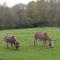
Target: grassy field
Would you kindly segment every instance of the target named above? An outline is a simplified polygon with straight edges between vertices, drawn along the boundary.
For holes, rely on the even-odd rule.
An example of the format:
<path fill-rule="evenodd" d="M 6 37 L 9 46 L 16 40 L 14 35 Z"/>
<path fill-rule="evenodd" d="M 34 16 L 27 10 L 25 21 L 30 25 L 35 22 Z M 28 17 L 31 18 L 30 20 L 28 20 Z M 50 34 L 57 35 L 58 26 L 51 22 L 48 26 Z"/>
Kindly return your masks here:
<path fill-rule="evenodd" d="M 0 33 L 0 60 L 60 60 L 60 28 L 30 28 L 26 29 L 17 29 L 13 30 L 15 29 L 11 30 L 1 30 Z M 36 47 L 33 47 L 34 35 L 35 32 L 47 32 L 50 37 L 54 40 L 55 40 L 54 43 L 54 48 L 41 47 L 42 43 L 41 42 L 37 42 L 36 45 Z M 4 40 L 4 36 L 8 34 L 9 35 L 15 35 L 17 39 L 23 47 L 22 47 L 18 50 L 17 50 L 14 48 L 8 48 L 7 50 L 6 45 L 6 44 Z"/>

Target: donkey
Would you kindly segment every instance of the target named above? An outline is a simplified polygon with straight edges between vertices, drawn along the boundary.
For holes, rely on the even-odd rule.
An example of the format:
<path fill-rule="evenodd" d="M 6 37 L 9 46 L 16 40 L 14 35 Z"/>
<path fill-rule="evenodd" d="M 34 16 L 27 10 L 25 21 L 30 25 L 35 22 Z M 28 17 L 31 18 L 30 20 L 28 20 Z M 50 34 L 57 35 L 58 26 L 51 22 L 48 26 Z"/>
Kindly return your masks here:
<path fill-rule="evenodd" d="M 49 38 L 48 34 L 44 32 L 37 32 L 36 34 L 35 32 L 34 38 L 35 38 L 34 42 L 34 46 L 35 46 L 35 42 L 38 41 L 36 40 L 43 41 L 43 45 L 47 46 L 46 45 L 48 41 L 48 47 L 53 47 L 53 42 L 51 38 Z"/>
<path fill-rule="evenodd" d="M 16 40 L 15 36 L 11 36 L 7 35 L 6 37 L 5 35 L 5 40 L 7 45 L 7 49 L 9 47 L 8 45 L 10 42 L 11 45 L 11 49 L 13 45 L 17 50 L 19 47 L 19 42 L 17 41 Z"/>

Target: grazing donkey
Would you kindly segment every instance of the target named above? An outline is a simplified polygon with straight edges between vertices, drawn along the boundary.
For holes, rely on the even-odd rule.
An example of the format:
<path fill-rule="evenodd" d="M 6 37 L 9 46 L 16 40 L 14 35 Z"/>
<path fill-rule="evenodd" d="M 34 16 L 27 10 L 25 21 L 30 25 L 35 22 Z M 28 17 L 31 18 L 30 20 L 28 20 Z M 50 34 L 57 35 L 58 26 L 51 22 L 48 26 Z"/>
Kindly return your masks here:
<path fill-rule="evenodd" d="M 11 36 L 7 35 L 9 36 L 5 36 L 5 40 L 7 44 L 7 49 L 9 47 L 8 45 L 10 42 L 11 45 L 11 49 L 13 45 L 16 49 L 19 48 L 19 42 L 17 42 L 15 36 Z"/>
<path fill-rule="evenodd" d="M 43 44 L 45 44 L 45 47 L 48 41 L 48 47 L 53 47 L 53 43 L 52 39 L 50 39 L 47 33 L 43 32 L 37 32 L 36 34 L 35 32 L 34 39 L 35 37 L 34 44 L 35 47 L 35 41 L 40 40 L 38 41 L 43 41 Z"/>

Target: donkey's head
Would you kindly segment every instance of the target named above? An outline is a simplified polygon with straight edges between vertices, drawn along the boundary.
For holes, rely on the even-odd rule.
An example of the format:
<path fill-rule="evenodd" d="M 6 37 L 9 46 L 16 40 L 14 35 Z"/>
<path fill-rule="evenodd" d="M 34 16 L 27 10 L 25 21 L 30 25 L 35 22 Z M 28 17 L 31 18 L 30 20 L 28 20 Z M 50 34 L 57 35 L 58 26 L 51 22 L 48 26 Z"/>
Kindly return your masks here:
<path fill-rule="evenodd" d="M 49 48 L 53 48 L 53 41 L 50 37 L 48 41 L 48 46 Z"/>
<path fill-rule="evenodd" d="M 15 48 L 18 49 L 20 47 L 19 42 L 16 41 L 15 44 Z"/>

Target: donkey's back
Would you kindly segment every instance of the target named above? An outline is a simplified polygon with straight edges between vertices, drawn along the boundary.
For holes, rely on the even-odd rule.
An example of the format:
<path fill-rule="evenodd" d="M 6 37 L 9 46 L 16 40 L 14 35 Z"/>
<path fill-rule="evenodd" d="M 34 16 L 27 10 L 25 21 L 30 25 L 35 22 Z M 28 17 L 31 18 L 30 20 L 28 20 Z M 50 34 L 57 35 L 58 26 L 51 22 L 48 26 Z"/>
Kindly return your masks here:
<path fill-rule="evenodd" d="M 48 40 L 48 38 L 49 38 L 47 33 L 43 32 L 39 32 L 35 33 L 35 37 L 36 41 L 37 39 L 42 41 L 43 40 Z"/>
<path fill-rule="evenodd" d="M 14 36 L 5 36 L 5 41 L 8 43 L 15 43 L 16 40 Z"/>

